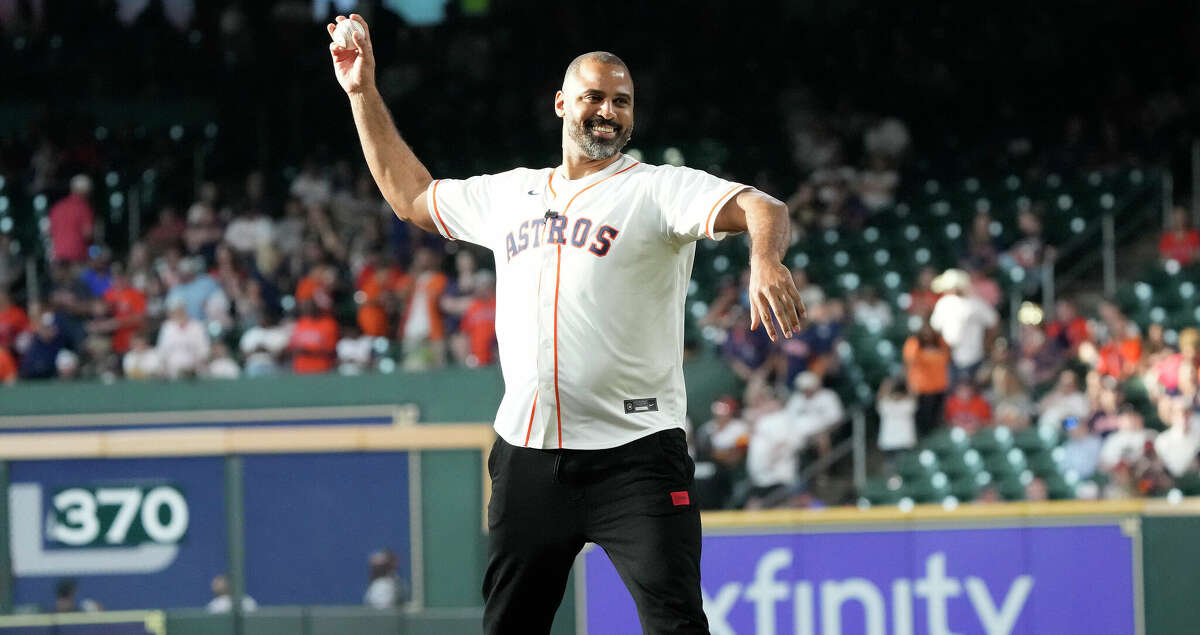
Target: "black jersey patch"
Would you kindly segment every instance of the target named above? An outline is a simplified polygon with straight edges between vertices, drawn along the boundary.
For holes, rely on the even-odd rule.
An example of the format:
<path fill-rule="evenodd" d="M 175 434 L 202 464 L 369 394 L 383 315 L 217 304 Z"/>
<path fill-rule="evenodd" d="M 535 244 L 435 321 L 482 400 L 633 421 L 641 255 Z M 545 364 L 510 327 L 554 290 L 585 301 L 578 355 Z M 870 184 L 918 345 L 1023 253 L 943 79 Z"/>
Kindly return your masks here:
<path fill-rule="evenodd" d="M 643 412 L 658 411 L 657 398 L 644 398 L 640 399 L 624 400 L 624 410 L 626 414 Z"/>

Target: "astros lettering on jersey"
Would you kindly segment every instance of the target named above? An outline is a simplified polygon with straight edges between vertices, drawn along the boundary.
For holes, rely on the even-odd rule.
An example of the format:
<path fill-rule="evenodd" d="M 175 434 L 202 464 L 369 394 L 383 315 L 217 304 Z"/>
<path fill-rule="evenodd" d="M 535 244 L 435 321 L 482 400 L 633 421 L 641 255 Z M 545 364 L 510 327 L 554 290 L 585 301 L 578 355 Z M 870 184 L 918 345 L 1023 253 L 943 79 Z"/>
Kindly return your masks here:
<path fill-rule="evenodd" d="M 730 198 L 748 187 L 691 168 L 649 165 L 624 155 L 603 171 L 570 181 L 559 168 L 519 169 L 461 180 L 437 180 L 427 189 L 427 205 L 444 237 L 478 244 L 494 251 L 497 271 L 497 336 L 505 390 L 494 427 L 509 444 L 538 448 L 598 449 L 618 446 L 662 430 L 683 427 L 686 411 L 682 358 L 685 299 L 698 238 L 721 240 L 726 234 L 712 232 L 717 213 Z"/>

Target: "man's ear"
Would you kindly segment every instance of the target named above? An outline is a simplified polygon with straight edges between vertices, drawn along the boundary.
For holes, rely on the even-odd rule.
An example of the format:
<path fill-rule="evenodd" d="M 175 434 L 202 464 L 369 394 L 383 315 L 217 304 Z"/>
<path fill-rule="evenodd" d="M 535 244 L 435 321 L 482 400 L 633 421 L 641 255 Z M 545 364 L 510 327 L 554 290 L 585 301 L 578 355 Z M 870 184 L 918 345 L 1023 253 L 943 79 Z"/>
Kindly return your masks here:
<path fill-rule="evenodd" d="M 556 114 L 559 118 L 565 117 L 565 98 L 563 92 L 560 90 L 556 92 L 554 107 Z"/>

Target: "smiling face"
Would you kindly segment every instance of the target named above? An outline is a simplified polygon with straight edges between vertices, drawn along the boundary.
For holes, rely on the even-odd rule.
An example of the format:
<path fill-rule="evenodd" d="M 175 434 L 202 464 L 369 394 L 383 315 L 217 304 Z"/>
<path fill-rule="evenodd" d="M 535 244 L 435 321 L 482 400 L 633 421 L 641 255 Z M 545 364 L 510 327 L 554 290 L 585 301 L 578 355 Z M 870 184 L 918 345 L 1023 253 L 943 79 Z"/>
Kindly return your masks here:
<path fill-rule="evenodd" d="M 594 162 L 612 157 L 628 143 L 633 131 L 633 83 L 627 68 L 616 57 L 609 54 L 588 54 L 573 62 L 566 75 L 562 89 L 556 94 L 555 111 L 563 121 L 563 147 L 568 154 L 583 155 Z"/>

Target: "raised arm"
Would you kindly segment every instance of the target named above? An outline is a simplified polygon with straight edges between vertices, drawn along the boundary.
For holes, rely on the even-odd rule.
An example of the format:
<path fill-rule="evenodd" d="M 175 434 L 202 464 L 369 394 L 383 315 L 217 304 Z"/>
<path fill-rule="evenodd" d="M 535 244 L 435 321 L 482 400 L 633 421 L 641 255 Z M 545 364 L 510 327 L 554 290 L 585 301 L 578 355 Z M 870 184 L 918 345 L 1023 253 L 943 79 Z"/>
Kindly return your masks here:
<path fill-rule="evenodd" d="M 354 46 L 350 48 L 341 47 L 337 42 L 331 42 L 329 47 L 337 80 L 348 96 L 359 137 L 369 169 L 383 196 L 398 217 L 430 232 L 437 231 L 426 204 L 425 192 L 432 180 L 429 172 L 401 137 L 375 84 L 375 60 L 368 27 L 361 15 L 353 14 L 349 18 L 338 16 L 335 23 L 327 25 L 328 32 L 333 35 L 337 24 L 348 19 L 356 21 L 362 26 L 365 36 L 354 35 Z"/>
<path fill-rule="evenodd" d="M 803 329 L 806 312 L 790 270 L 781 263 L 788 246 L 791 227 L 786 206 L 778 200 L 756 189 L 746 189 L 727 201 L 714 223 L 714 232 L 749 232 L 751 241 L 749 295 L 751 307 L 751 329 L 756 328 L 761 322 L 773 342 L 778 338 L 777 328 L 771 318 L 773 312 L 783 330 L 783 337 L 789 337 Z"/>

